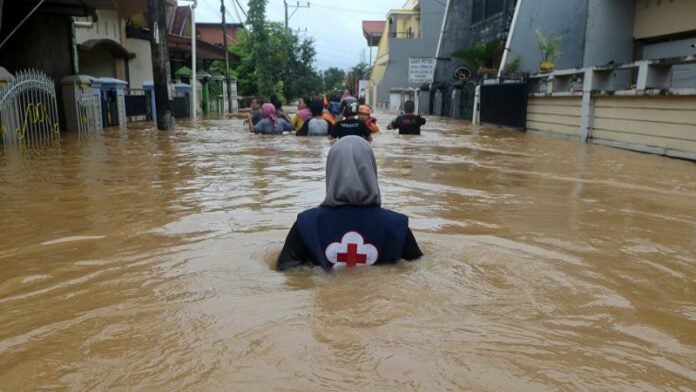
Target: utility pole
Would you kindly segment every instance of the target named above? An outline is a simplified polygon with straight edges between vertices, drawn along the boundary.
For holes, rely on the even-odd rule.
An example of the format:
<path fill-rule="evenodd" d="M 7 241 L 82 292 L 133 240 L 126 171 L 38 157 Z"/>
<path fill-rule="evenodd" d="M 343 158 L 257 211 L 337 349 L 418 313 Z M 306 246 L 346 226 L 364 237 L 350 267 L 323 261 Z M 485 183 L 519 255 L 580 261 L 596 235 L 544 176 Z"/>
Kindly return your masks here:
<path fill-rule="evenodd" d="M 169 55 L 168 51 L 167 40 L 165 4 L 165 0 L 148 0 L 148 9 L 150 17 L 151 47 L 151 51 L 153 66 L 153 76 L 155 95 L 155 101 L 157 116 L 157 126 L 159 130 L 170 130 L 174 129 L 174 120 L 172 107 L 169 90 Z"/>
<path fill-rule="evenodd" d="M 198 109 L 197 100 L 197 53 L 196 55 L 197 47 L 197 37 L 195 17 L 195 11 L 197 4 L 197 0 L 193 0 L 193 2 L 190 7 L 191 11 L 191 41 L 192 75 L 191 82 L 192 86 L 191 95 L 191 118 L 195 120 L 197 116 L 197 107 Z"/>
<path fill-rule="evenodd" d="M 310 3 L 308 2 L 302 4 L 301 5 L 299 1 L 297 1 L 296 5 L 288 5 L 288 4 L 287 0 L 284 0 L 285 14 L 285 27 L 286 31 L 289 30 L 289 22 L 290 18 L 294 15 L 299 8 L 310 8 Z M 293 12 L 289 15 L 289 8 L 294 8 Z"/>
<path fill-rule="evenodd" d="M 221 0 L 221 5 L 222 23 L 221 27 L 223 36 L 223 43 L 225 51 L 225 75 L 227 92 L 228 104 L 228 109 L 229 113 L 233 113 L 232 97 L 230 71 L 229 51 L 227 39 L 226 22 L 226 12 L 225 7 L 224 0 Z"/>

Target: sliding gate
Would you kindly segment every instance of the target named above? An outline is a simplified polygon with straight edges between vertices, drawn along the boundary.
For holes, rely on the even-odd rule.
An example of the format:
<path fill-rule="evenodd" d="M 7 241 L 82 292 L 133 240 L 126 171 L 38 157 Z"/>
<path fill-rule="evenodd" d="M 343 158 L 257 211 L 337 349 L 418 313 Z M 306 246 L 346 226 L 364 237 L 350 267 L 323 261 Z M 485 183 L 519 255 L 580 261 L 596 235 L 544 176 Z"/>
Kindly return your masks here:
<path fill-rule="evenodd" d="M 480 121 L 484 123 L 515 128 L 523 130 L 526 128 L 527 96 L 527 86 L 526 82 L 509 82 L 511 83 L 488 84 L 481 85 L 480 114 Z"/>

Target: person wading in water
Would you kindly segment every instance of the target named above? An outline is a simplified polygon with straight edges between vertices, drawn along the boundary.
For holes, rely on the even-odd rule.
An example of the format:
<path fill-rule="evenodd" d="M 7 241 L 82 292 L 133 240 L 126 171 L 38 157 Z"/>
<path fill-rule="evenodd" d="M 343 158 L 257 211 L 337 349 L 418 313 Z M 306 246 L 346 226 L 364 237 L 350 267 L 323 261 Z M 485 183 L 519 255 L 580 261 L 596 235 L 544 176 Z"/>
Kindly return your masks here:
<path fill-rule="evenodd" d="M 414 102 L 409 100 L 404 103 L 404 114 L 401 115 L 387 125 L 387 129 L 398 129 L 400 135 L 420 135 L 421 126 L 425 124 L 426 120 L 419 115 L 415 115 L 415 106 Z"/>
<path fill-rule="evenodd" d="M 328 135 L 333 125 L 321 115 L 323 115 L 323 101 L 319 98 L 309 102 L 309 108 L 313 117 L 304 122 L 301 128 L 296 132 L 296 136 L 328 136 Z"/>
<path fill-rule="evenodd" d="M 300 213 L 289 233 L 277 261 L 276 270 L 283 271 L 309 263 L 320 266 L 327 271 L 340 268 L 361 265 L 393 264 L 402 259 L 415 260 L 423 255 L 409 226 L 407 216 L 381 207 L 381 202 L 376 161 L 369 143 L 359 136 L 346 136 L 337 142 L 329 152 L 326 170 L 326 197 L 320 206 Z"/>
<path fill-rule="evenodd" d="M 368 141 L 372 141 L 372 132 L 365 123 L 365 122 L 357 118 L 358 112 L 358 103 L 356 101 L 346 106 L 346 107 L 343 113 L 344 119 L 336 123 L 331 130 L 328 137 L 332 140 L 341 138 L 350 135 L 354 135 L 362 137 Z"/>
<path fill-rule="evenodd" d="M 263 119 L 257 123 L 254 129 L 255 133 L 260 134 L 281 134 L 284 132 L 289 132 L 294 130 L 291 124 L 284 119 L 276 117 L 276 110 L 274 105 L 270 103 L 266 103 L 262 105 Z"/>

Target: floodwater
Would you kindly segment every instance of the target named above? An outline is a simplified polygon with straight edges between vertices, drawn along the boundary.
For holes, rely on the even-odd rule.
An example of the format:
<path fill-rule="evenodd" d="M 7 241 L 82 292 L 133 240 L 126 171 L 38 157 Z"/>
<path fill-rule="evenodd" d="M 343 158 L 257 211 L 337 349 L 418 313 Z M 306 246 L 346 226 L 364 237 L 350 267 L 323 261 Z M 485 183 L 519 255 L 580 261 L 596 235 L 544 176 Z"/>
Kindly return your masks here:
<path fill-rule="evenodd" d="M 69 134 L 56 146 L 35 150 L 0 151 L 0 391 L 37 390 L 413 390 L 532 391 L 583 390 L 606 391 L 692 391 L 696 389 L 696 163 L 495 129 L 475 129 L 463 122 L 432 118 L 421 137 L 401 137 L 385 131 L 374 142 L 385 206 L 406 213 L 426 256 L 390 267 L 356 268 L 329 275 L 316 267 L 280 274 L 271 268 L 297 213 L 322 201 L 325 159 L 330 145 L 324 138 L 266 137 L 246 134 L 239 120 L 180 122 L 176 131 L 162 134 L 143 125 L 80 138 Z"/>

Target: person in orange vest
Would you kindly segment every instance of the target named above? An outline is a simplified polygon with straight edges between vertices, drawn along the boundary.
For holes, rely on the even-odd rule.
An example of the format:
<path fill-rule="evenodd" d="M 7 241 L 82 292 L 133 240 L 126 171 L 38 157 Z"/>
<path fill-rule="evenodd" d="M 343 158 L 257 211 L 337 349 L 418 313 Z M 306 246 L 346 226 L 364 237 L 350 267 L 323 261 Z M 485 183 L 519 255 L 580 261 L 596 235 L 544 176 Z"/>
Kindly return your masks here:
<path fill-rule="evenodd" d="M 330 98 L 326 95 L 323 96 L 324 113 L 322 114 L 322 118 L 323 118 L 327 121 L 333 126 L 336 124 L 336 120 L 334 116 L 329 112 Z"/>
<path fill-rule="evenodd" d="M 380 129 L 375 118 L 371 116 L 372 112 L 369 106 L 365 105 L 360 105 L 358 111 L 358 115 L 360 120 L 364 121 L 365 125 L 369 128 L 372 133 L 379 133 Z"/>

